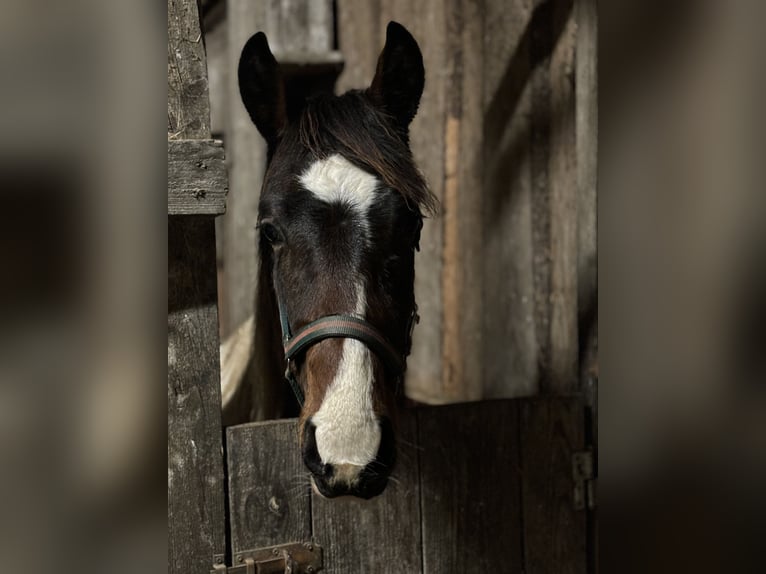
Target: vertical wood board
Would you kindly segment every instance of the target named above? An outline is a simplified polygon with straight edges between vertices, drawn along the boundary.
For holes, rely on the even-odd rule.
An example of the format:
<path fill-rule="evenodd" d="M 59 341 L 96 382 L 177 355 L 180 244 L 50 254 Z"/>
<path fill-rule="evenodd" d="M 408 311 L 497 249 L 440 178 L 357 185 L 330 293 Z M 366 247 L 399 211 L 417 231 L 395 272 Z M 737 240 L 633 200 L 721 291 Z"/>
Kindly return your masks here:
<path fill-rule="evenodd" d="M 517 403 L 513 401 L 495 401 L 420 409 L 418 413 L 420 452 L 424 574 L 503 572 L 511 574 L 522 572 L 521 530 L 522 513 L 521 509 Z"/>
<path fill-rule="evenodd" d="M 220 406 L 220 396 L 214 226 L 212 217 L 192 216 L 174 216 L 168 218 L 168 556 L 168 573 L 207 572 L 213 563 L 213 556 L 224 554 L 224 495 Z"/>
<path fill-rule="evenodd" d="M 482 250 L 483 330 L 485 342 L 482 346 L 483 382 L 483 397 L 490 398 L 531 395 L 537 393 L 537 342 L 535 330 L 531 203 L 532 185 L 530 162 L 531 102 L 531 73 L 530 58 L 532 1 L 528 0 L 486 0 L 484 46 L 484 115 L 483 119 L 484 173 L 484 204 L 483 213 L 484 245 Z M 505 351 L 499 352 L 498 345 L 502 345 Z"/>
<path fill-rule="evenodd" d="M 598 305 L 597 282 L 597 198 L 598 164 L 598 36 L 596 0 L 577 0 L 576 6 L 577 32 L 576 61 L 576 127 L 578 203 L 577 207 L 578 255 L 577 285 L 578 289 L 578 336 L 580 347 L 580 377 L 583 381 L 597 371 L 597 309 Z"/>
<path fill-rule="evenodd" d="M 215 557 L 225 553 L 225 522 L 220 395 L 215 234 L 213 217 L 173 216 L 168 219 L 168 573 L 208 572 Z M 197 3 L 189 0 L 168 0 L 168 139 L 206 139 L 211 136 L 205 51 L 201 35 Z"/>
<path fill-rule="evenodd" d="M 232 554 L 262 547 L 291 542 L 304 542 L 311 540 L 310 505 L 310 490 L 307 471 L 304 467 L 298 441 L 298 422 L 293 419 L 235 426 L 227 428 L 227 451 L 231 544 Z"/>
<path fill-rule="evenodd" d="M 550 63 L 551 103 L 551 121 L 549 163 L 550 211 L 550 247 L 551 265 L 550 288 L 550 342 L 551 354 L 549 391 L 561 394 L 573 393 L 578 387 L 577 279 L 578 275 L 578 182 L 575 119 L 575 65 L 576 27 L 572 0 L 557 0 L 552 9 L 553 48 Z"/>
<path fill-rule="evenodd" d="M 202 40 L 198 10 L 196 0 L 168 0 L 168 136 L 174 139 L 205 139 L 210 137 L 210 119 L 207 72 L 204 44 Z"/>
<path fill-rule="evenodd" d="M 583 424 L 584 420 L 583 408 L 579 399 L 552 398 L 526 400 L 521 405 L 521 461 L 524 522 L 523 538 L 524 542 L 525 570 L 528 574 L 584 574 L 586 567 L 586 511 L 575 511 L 573 504 L 574 482 L 572 476 L 572 454 L 584 448 Z"/>

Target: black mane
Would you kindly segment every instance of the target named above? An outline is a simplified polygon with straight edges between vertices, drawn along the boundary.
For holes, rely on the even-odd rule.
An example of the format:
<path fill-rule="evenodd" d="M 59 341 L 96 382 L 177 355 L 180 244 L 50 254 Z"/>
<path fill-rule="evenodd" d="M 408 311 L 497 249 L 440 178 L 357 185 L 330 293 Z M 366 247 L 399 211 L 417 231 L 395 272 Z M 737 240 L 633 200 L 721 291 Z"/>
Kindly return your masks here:
<path fill-rule="evenodd" d="M 315 156 L 324 157 L 337 152 L 359 167 L 380 176 L 386 185 L 401 193 L 410 209 L 416 210 L 423 214 L 435 214 L 439 202 L 430 191 L 421 172 L 416 166 L 409 148 L 407 132 L 395 128 L 393 120 L 372 103 L 364 91 L 352 90 L 339 97 L 324 95 L 308 100 L 297 124 L 299 141 Z"/>

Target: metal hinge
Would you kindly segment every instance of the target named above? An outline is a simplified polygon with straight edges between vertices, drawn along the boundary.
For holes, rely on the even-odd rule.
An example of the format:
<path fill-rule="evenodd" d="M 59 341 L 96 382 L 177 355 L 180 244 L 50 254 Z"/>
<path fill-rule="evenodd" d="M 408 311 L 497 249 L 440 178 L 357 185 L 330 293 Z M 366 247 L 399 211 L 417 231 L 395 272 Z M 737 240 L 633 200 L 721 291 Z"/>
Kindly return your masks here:
<path fill-rule="evenodd" d="M 209 574 L 313 574 L 322 570 L 322 548 L 310 542 L 294 542 L 280 545 L 235 553 L 233 557 L 234 566 L 225 566 L 222 556 L 215 556 L 213 567 Z"/>
<path fill-rule="evenodd" d="M 572 472 L 574 483 L 574 491 L 573 502 L 575 510 L 595 509 L 594 482 L 594 468 L 593 453 L 590 451 L 583 451 L 572 454 Z"/>

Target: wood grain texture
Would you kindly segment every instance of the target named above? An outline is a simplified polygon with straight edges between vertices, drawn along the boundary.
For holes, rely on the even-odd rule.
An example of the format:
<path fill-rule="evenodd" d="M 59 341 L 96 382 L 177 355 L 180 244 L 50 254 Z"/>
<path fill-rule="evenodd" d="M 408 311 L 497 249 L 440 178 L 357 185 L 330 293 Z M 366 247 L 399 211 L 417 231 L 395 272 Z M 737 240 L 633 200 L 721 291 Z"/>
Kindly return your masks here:
<path fill-rule="evenodd" d="M 597 216 L 598 154 L 598 13 L 596 0 L 575 0 L 575 14 L 577 25 L 576 68 L 575 88 L 576 92 L 576 115 L 578 212 L 577 216 L 578 234 L 578 324 L 580 384 L 585 398 L 587 418 L 590 422 L 590 428 L 586 428 L 586 439 L 598 453 L 598 299 Z M 588 516 L 588 540 L 589 572 L 599 573 L 599 531 L 598 510 L 594 509 Z M 596 478 L 594 488 L 598 488 Z"/>
<path fill-rule="evenodd" d="M 517 402 L 513 401 L 494 401 L 422 409 L 418 412 L 420 452 L 424 573 L 429 574 L 501 572 L 512 574 L 522 572 L 520 485 Z"/>
<path fill-rule="evenodd" d="M 521 455 L 525 569 L 528 574 L 583 574 L 586 570 L 586 511 L 575 511 L 573 505 L 572 454 L 584 448 L 584 417 L 582 405 L 578 399 L 528 399 L 521 404 Z"/>
<path fill-rule="evenodd" d="M 484 149 L 483 225 L 484 233 L 482 285 L 483 293 L 483 397 L 490 398 L 534 395 L 537 391 L 537 343 L 534 318 L 534 293 L 531 208 L 532 186 L 530 158 L 531 106 L 531 73 L 530 55 L 532 2 L 528 0 L 486 0 L 483 71 L 484 91 L 483 143 Z"/>
<path fill-rule="evenodd" d="M 576 27 L 572 0 L 558 0 L 553 3 L 551 15 L 554 45 L 550 61 L 551 105 L 551 121 L 549 164 L 550 208 L 550 248 L 551 264 L 550 287 L 550 385 L 547 390 L 560 394 L 575 392 L 578 387 L 578 345 L 577 312 L 578 292 L 577 288 L 578 266 L 578 179 L 575 122 L 575 61 Z"/>
<path fill-rule="evenodd" d="M 202 40 L 197 2 L 192 0 L 168 0 L 168 108 L 167 115 L 169 136 L 178 139 L 203 139 L 210 137 L 210 117 L 207 74 L 204 44 Z"/>
<path fill-rule="evenodd" d="M 324 548 L 324 571 L 328 574 L 388 574 L 392 572 L 420 572 L 421 564 L 420 502 L 418 479 L 417 457 L 411 448 L 404 445 L 399 448 L 399 458 L 394 474 L 397 481 L 389 484 L 382 495 L 368 501 L 347 497 L 327 500 L 312 493 L 312 516 L 314 540 Z M 416 419 L 414 413 L 406 413 L 399 422 L 398 435 L 411 445 L 416 439 Z"/>
<path fill-rule="evenodd" d="M 597 374 L 598 332 L 597 317 L 598 298 L 597 289 L 597 200 L 598 166 L 598 35 L 596 0 L 577 0 L 575 7 L 577 24 L 576 67 L 576 131 L 578 200 L 577 209 L 578 252 L 577 275 L 578 297 L 578 337 L 580 344 L 580 377 L 582 381 Z"/>
<path fill-rule="evenodd" d="M 224 150 L 222 142 L 214 140 L 168 140 L 168 215 L 217 215 L 225 212 L 228 187 L 227 173 L 224 161 Z"/>
<path fill-rule="evenodd" d="M 231 549 L 232 553 L 290 542 L 302 542 L 311 540 L 310 501 L 308 473 L 303 464 L 298 439 L 298 422 L 293 419 L 235 426 L 227 428 L 227 440 Z"/>
<path fill-rule="evenodd" d="M 531 38 L 530 58 L 533 69 L 531 86 L 533 97 L 532 114 L 531 161 L 533 183 L 532 206 L 532 234 L 535 326 L 538 348 L 538 376 L 540 392 L 565 394 L 573 391 L 577 384 L 577 230 L 576 153 L 574 135 L 574 40 L 575 28 L 572 13 L 572 0 L 537 0 L 530 20 Z"/>
<path fill-rule="evenodd" d="M 224 554 L 224 495 L 220 401 L 219 363 L 214 228 L 213 217 L 175 216 L 168 218 L 168 539 L 168 573 L 209 572 L 214 555 Z"/>
<path fill-rule="evenodd" d="M 225 521 L 220 396 L 217 288 L 214 221 L 212 217 L 172 216 L 168 220 L 168 573 L 209 572 L 215 555 L 220 556 L 225 553 Z M 202 42 L 196 2 L 188 0 L 168 0 L 168 136 L 180 139 L 205 139 L 210 137 L 208 96 L 204 46 Z"/>
<path fill-rule="evenodd" d="M 481 361 L 482 329 L 482 293 L 481 284 L 482 258 L 477 256 L 483 247 L 482 207 L 483 203 L 482 140 L 483 93 L 482 70 L 483 48 L 483 2 L 454 0 L 446 3 L 446 58 L 445 67 L 448 89 L 445 124 L 444 204 L 444 247 L 442 277 L 443 307 L 442 392 L 448 402 L 482 398 L 482 368 Z"/>

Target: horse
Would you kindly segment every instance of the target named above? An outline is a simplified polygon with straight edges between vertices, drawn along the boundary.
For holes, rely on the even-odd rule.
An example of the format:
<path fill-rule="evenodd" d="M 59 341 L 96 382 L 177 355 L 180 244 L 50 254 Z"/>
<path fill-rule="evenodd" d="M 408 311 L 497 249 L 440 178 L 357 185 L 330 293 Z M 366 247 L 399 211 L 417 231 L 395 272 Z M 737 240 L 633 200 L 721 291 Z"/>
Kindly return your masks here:
<path fill-rule="evenodd" d="M 395 416 L 403 395 L 403 380 L 414 325 L 418 318 L 414 292 L 414 260 L 424 219 L 438 206 L 413 158 L 409 144 L 409 126 L 417 111 L 426 78 L 419 44 L 402 25 L 390 21 L 374 77 L 366 89 L 310 96 L 294 106 L 264 32 L 255 33 L 243 46 L 238 67 L 239 90 L 243 104 L 267 145 L 267 166 L 260 197 L 257 223 L 260 263 L 257 288 L 256 346 L 290 383 L 301 406 L 298 442 L 315 491 L 326 498 L 347 495 L 368 499 L 384 492 L 396 459 Z"/>

